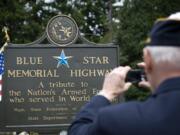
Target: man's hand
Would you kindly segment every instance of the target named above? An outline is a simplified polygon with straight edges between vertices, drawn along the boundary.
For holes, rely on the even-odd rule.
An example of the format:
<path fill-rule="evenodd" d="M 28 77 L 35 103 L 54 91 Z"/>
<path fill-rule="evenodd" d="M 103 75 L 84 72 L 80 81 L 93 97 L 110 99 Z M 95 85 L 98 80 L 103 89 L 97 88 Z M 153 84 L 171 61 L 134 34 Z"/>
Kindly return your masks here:
<path fill-rule="evenodd" d="M 101 95 L 105 97 L 109 100 L 111 101 L 116 97 L 118 96 L 125 91 L 128 90 L 128 89 L 131 85 L 131 83 L 126 83 L 125 80 L 127 73 L 131 68 L 128 66 L 124 67 L 120 67 L 116 68 L 110 72 L 110 73 L 106 75 L 103 86 L 102 90 L 99 93 L 99 95 Z"/>
<path fill-rule="evenodd" d="M 139 87 L 150 89 L 151 89 L 151 86 L 149 82 L 145 80 L 144 79 L 143 81 L 139 82 L 138 86 L 139 84 Z M 146 66 L 147 65 L 143 62 L 139 63 L 137 65 L 142 68 L 145 68 Z"/>

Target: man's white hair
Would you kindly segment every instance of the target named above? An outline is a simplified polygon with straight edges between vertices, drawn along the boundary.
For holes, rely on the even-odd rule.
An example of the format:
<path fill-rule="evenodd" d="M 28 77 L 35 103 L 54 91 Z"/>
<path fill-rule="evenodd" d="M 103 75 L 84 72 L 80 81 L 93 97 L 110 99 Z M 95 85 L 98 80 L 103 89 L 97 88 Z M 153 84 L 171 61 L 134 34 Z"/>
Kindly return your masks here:
<path fill-rule="evenodd" d="M 175 20 L 180 20 L 180 12 L 178 12 L 173 14 L 172 14 L 167 18 Z"/>
<path fill-rule="evenodd" d="M 162 46 L 164 47 L 156 46 L 158 47 L 152 46 L 154 47 L 146 47 L 150 52 L 153 59 L 155 63 L 156 64 L 167 63 L 167 66 L 173 66 L 173 68 L 178 69 L 176 68 L 180 69 L 180 47 L 166 47 Z"/>

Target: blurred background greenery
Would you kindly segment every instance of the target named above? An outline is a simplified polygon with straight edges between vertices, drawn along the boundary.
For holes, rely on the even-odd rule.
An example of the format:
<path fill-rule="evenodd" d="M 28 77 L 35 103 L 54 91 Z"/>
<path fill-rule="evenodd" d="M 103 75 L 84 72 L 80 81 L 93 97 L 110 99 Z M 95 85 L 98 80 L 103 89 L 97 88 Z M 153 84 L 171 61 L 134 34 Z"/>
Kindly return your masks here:
<path fill-rule="evenodd" d="M 46 28 L 47 23 L 49 19 L 58 14 L 65 14 L 73 17 L 76 21 L 82 34 L 91 41 L 98 43 L 112 43 L 112 42 L 120 47 L 120 65 L 131 65 L 134 69 L 138 62 L 142 61 L 142 50 L 144 46 L 143 42 L 147 37 L 149 31 L 154 22 L 157 18 L 164 17 L 176 12 L 180 9 L 180 1 L 178 0 L 134 0 L 0 0 L 0 30 L 5 26 L 9 28 L 11 40 L 12 43 L 27 43 L 35 40 L 42 35 Z M 149 92 L 136 87 L 133 87 L 125 94 L 126 100 L 144 100 L 149 94 Z M 4 36 L 2 32 L 0 35 L 0 43 L 2 47 L 4 40 Z"/>

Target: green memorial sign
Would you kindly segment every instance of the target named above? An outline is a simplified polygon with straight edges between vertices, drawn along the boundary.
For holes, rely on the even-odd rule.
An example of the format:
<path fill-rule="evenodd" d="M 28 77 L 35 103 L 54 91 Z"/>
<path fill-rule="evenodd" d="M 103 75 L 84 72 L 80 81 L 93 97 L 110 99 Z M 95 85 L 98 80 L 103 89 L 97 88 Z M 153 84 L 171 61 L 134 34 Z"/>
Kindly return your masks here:
<path fill-rule="evenodd" d="M 66 130 L 83 104 L 90 100 L 90 98 L 98 93 L 102 86 L 104 76 L 111 71 L 114 67 L 118 66 L 118 47 L 111 45 L 92 45 L 91 43 L 77 44 L 74 43 L 77 38 L 78 28 L 75 22 L 72 18 L 64 16 L 55 16 L 48 24 L 46 32 L 39 40 L 27 45 L 10 44 L 6 47 L 4 52 L 5 64 L 5 71 L 3 77 L 3 92 L 2 90 L 3 98 L 1 104 L 1 112 L 2 130 L 24 131 L 53 132 L 58 132 L 62 130 Z M 47 37 L 51 44 L 40 44 L 41 41 Z"/>

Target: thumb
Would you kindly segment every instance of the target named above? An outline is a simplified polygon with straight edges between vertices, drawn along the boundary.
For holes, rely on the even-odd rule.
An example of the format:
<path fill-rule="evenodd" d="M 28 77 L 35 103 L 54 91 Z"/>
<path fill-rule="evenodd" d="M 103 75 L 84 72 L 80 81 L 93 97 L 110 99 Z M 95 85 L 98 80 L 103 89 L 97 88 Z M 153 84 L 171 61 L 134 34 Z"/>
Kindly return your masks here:
<path fill-rule="evenodd" d="M 133 84 L 129 82 L 125 84 L 124 89 L 125 91 L 129 89 L 129 87 Z"/>

